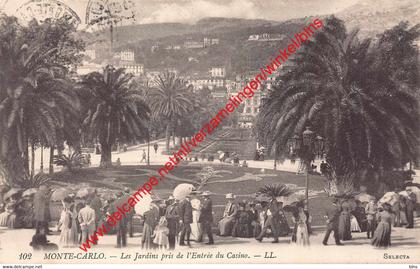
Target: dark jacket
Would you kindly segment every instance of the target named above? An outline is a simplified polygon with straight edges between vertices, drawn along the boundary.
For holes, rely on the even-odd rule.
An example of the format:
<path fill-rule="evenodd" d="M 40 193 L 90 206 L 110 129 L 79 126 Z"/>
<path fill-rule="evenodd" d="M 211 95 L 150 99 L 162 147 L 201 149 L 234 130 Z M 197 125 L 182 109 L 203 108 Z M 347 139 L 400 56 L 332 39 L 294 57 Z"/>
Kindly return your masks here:
<path fill-rule="evenodd" d="M 180 220 L 185 224 L 191 224 L 192 222 L 192 206 L 190 201 L 186 199 L 179 203 L 179 210 Z"/>
<path fill-rule="evenodd" d="M 101 199 L 97 196 L 95 194 L 95 196 L 92 200 L 90 204 L 90 205 L 95 212 L 95 219 L 98 220 L 100 219 L 102 214 L 101 213 L 102 204 Z"/>
<path fill-rule="evenodd" d="M 165 215 L 166 218 L 168 223 L 167 226 L 169 230 L 169 235 L 177 235 L 179 226 L 178 223 L 180 218 L 179 214 L 179 210 L 177 202 L 173 204 L 169 205 L 166 210 Z"/>
<path fill-rule="evenodd" d="M 109 207 L 108 210 L 109 214 L 113 214 L 116 212 L 117 212 L 122 215 L 122 217 L 119 221 L 118 219 L 118 223 L 117 227 L 122 227 L 126 225 L 128 221 L 129 215 L 131 211 L 127 213 L 127 212 L 124 211 L 122 207 L 125 202 L 127 201 L 128 197 L 127 195 L 123 195 L 115 200 Z M 119 207 L 125 214 L 126 215 L 121 214 L 118 209 Z"/>
<path fill-rule="evenodd" d="M 417 201 L 416 194 L 412 193 L 411 192 L 408 198 L 407 196 L 406 203 L 406 210 L 409 211 L 414 211 L 415 207 Z"/>
<path fill-rule="evenodd" d="M 328 208 L 326 212 L 327 220 L 328 225 L 333 227 L 338 226 L 339 217 L 341 212 L 341 207 L 338 205 L 333 204 L 330 208 Z"/>
<path fill-rule="evenodd" d="M 201 213 L 199 219 L 199 223 L 211 222 L 213 221 L 212 210 L 212 202 L 209 198 L 205 198 L 207 199 L 204 199 L 201 210 Z"/>

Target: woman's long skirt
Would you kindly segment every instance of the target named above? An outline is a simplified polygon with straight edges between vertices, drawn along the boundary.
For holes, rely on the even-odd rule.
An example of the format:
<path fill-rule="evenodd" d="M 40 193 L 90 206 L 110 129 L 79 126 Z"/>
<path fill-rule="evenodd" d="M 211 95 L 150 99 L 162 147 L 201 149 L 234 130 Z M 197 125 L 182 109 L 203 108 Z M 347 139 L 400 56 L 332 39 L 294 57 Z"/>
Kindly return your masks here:
<path fill-rule="evenodd" d="M 391 245 L 391 227 L 389 223 L 384 222 L 380 222 L 377 227 L 375 231 L 372 239 L 371 244 L 376 247 L 387 247 Z"/>

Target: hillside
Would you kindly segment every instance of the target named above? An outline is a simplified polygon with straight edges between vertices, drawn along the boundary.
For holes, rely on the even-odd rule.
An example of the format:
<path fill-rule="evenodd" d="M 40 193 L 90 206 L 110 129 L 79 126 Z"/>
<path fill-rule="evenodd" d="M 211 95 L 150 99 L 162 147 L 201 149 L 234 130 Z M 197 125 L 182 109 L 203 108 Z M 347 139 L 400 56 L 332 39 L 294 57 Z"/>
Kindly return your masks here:
<path fill-rule="evenodd" d="M 337 17 L 343 19 L 350 28 L 356 27 L 360 27 L 360 34 L 363 36 L 379 33 L 396 25 L 401 21 L 409 21 L 411 26 L 420 23 L 420 0 L 362 0 L 352 6 L 336 14 Z"/>
<path fill-rule="evenodd" d="M 151 40 L 163 38 L 171 36 L 175 36 L 198 33 L 211 34 L 218 34 L 224 31 L 224 33 L 240 29 L 257 27 L 267 25 L 275 24 L 276 22 L 264 20 L 253 20 L 229 18 L 204 18 L 195 24 L 169 23 L 137 24 L 138 25 L 121 26 L 117 27 L 114 32 L 115 38 L 116 46 L 123 46 L 129 43 L 135 43 L 144 40 Z M 104 31 L 89 33 L 82 33 L 83 37 L 93 43 L 101 42 L 109 39 L 109 34 L 108 29 Z"/>
<path fill-rule="evenodd" d="M 256 70 L 262 65 L 280 48 L 287 45 L 289 39 L 269 42 L 252 42 L 248 41 L 249 36 L 264 33 L 289 35 L 302 29 L 305 19 L 297 20 L 290 22 L 278 22 L 262 20 L 254 20 L 223 18 L 205 18 L 193 25 L 173 23 L 138 25 L 119 27 L 115 32 L 114 50 L 130 49 L 135 52 L 137 62 L 142 63 L 148 68 L 176 67 L 181 73 L 190 73 L 207 71 L 209 67 L 221 65 L 228 67 L 228 71 L 231 75 Z M 98 61 L 107 56 L 109 45 L 109 32 L 101 32 L 99 33 L 83 33 L 83 37 L 87 42 L 89 49 L 89 44 L 95 44 L 95 49 L 105 51 Z M 219 44 L 200 49 L 186 49 L 182 46 L 186 40 L 201 41 L 206 37 L 216 38 L 220 40 Z M 173 45 L 182 47 L 178 50 L 168 50 L 164 48 Z M 152 46 L 158 45 L 160 46 L 152 51 Z"/>

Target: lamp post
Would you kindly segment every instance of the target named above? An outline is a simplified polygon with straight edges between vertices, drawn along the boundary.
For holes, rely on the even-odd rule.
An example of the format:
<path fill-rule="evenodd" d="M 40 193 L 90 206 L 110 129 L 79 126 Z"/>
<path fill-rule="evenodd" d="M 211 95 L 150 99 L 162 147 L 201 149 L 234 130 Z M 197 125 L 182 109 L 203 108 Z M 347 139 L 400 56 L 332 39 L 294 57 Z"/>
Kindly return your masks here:
<path fill-rule="evenodd" d="M 305 175 L 305 210 L 308 210 L 309 198 L 309 173 L 310 165 L 317 155 L 317 157 L 322 158 L 324 149 L 324 139 L 320 136 L 316 136 L 314 132 L 307 126 L 304 132 L 303 132 L 301 137 L 296 134 L 291 138 L 289 140 L 289 146 L 290 154 L 294 156 L 295 152 L 304 164 L 306 172 Z"/>
<path fill-rule="evenodd" d="M 150 121 L 148 125 L 147 140 L 147 165 L 150 166 Z"/>

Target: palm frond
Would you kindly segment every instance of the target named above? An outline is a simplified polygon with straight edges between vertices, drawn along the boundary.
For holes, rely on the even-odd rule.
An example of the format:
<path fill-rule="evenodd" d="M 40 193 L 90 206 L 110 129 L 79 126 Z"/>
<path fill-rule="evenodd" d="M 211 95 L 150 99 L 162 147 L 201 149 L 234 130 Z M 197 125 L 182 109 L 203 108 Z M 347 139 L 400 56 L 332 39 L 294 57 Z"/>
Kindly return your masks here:
<path fill-rule="evenodd" d="M 287 196 L 288 196 L 293 193 L 292 192 L 286 185 L 282 184 L 268 184 L 263 187 L 259 189 L 259 191 L 260 193 L 272 198 Z"/>

